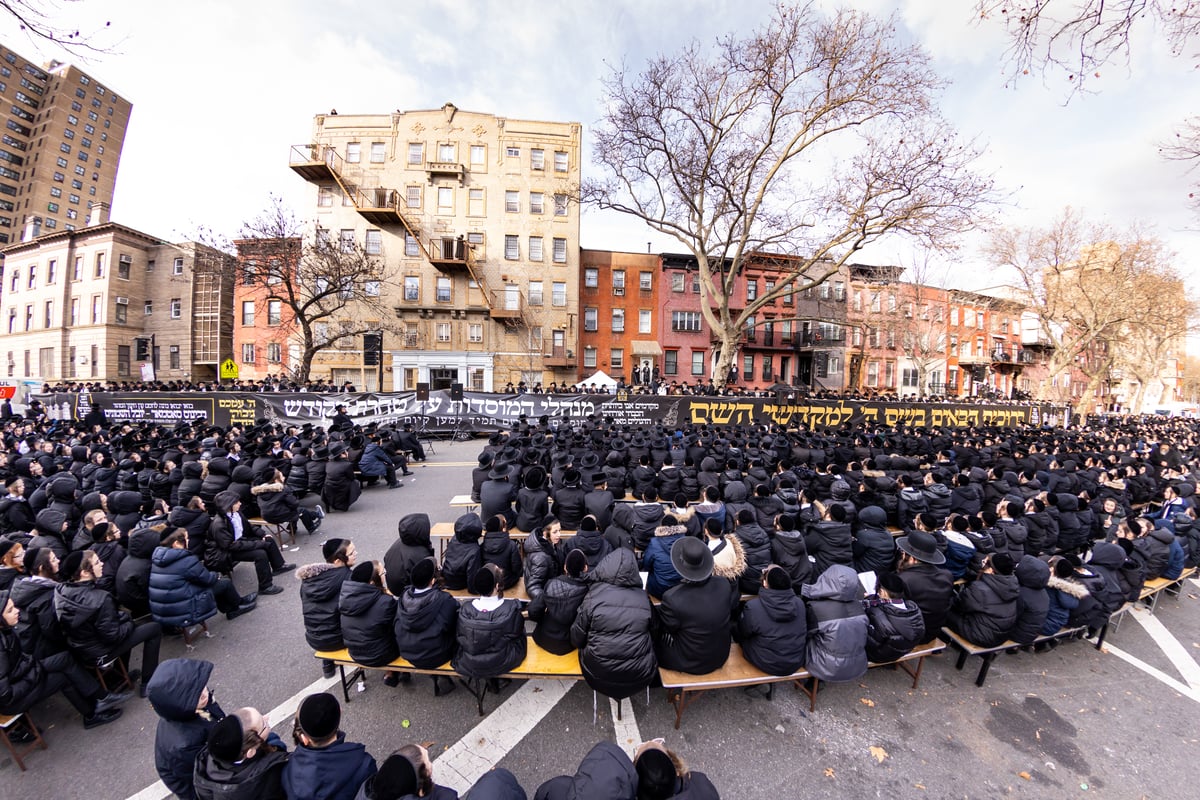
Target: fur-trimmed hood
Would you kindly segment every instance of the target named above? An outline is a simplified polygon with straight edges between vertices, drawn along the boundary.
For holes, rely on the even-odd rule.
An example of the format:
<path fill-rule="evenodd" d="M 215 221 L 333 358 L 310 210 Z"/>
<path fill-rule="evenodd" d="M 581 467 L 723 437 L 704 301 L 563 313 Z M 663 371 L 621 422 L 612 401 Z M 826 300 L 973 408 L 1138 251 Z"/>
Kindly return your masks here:
<path fill-rule="evenodd" d="M 682 525 L 667 525 L 657 527 L 654 531 L 654 537 L 665 537 L 686 534 L 687 530 L 686 526 Z"/>
<path fill-rule="evenodd" d="M 278 493 L 284 490 L 284 484 L 280 483 L 267 483 L 252 487 L 251 490 L 252 495 L 257 496 L 261 494 L 272 493 Z"/>
<path fill-rule="evenodd" d="M 713 574 L 726 579 L 735 580 L 745 572 L 746 566 L 746 559 L 743 547 L 737 537 L 732 535 L 723 536 L 725 546 L 713 552 L 714 560 Z"/>
<path fill-rule="evenodd" d="M 675 518 L 680 525 L 686 525 L 695 515 L 694 507 L 690 506 L 685 509 L 680 509 L 673 506 L 667 510 L 666 514 Z"/>
<path fill-rule="evenodd" d="M 341 565 L 319 562 L 301 566 L 296 570 L 295 575 L 297 579 L 302 581 L 313 578 L 325 572 L 336 569 L 343 568 Z"/>
<path fill-rule="evenodd" d="M 1074 580 L 1061 578 L 1051 574 L 1046 585 L 1046 589 L 1055 589 L 1081 600 L 1089 594 L 1088 589 L 1081 583 Z"/>

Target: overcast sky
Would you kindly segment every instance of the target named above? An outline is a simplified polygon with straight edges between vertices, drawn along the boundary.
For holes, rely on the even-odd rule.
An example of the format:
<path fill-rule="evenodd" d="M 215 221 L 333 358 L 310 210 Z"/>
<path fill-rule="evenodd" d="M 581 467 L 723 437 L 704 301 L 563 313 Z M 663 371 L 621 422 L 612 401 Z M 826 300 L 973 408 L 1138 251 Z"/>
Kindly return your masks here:
<path fill-rule="evenodd" d="M 765 0 L 577 0 L 555 4 L 522 0 L 406 0 L 402 3 L 352 0 L 210 0 L 186 4 L 156 0 L 91 0 L 59 4 L 65 20 L 113 51 L 80 59 L 28 40 L 6 15 L 0 22 L 4 42 L 27 57 L 70 59 L 134 104 L 118 177 L 112 219 L 162 238 L 184 239 L 203 226 L 231 235 L 277 193 L 301 214 L 312 205 L 311 187 L 287 168 L 289 145 L 308 141 L 316 112 L 370 113 L 437 108 L 449 100 L 461 108 L 520 118 L 579 121 L 587 133 L 600 117 L 601 79 L 611 64 L 638 66 L 655 53 L 673 51 L 693 38 L 706 43 L 725 33 L 757 27 L 771 14 Z M 983 166 L 1012 198 L 1002 218 L 1010 224 L 1036 224 L 1072 204 L 1097 221 L 1150 224 L 1178 255 L 1181 270 L 1192 276 L 1200 262 L 1200 222 L 1186 200 L 1195 176 L 1158 157 L 1156 143 L 1171 136 L 1174 124 L 1200 107 L 1194 61 L 1170 58 L 1161 46 L 1136 47 L 1131 65 L 1112 65 L 1089 84 L 1100 93 L 1068 98 L 1064 76 L 1034 76 L 1006 85 L 1003 34 L 993 26 L 972 24 L 969 0 L 852 0 L 848 5 L 882 15 L 894 14 L 903 35 L 919 41 L 933 57 L 935 70 L 953 82 L 942 98 L 943 111 L 965 136 L 976 137 L 987 150 Z M 619 250 L 680 250 L 680 246 L 623 217 L 583 213 L 582 246 Z M 974 247 L 960 253 L 950 284 L 977 287 L 991 282 Z M 876 263 L 912 260 L 904 243 L 882 242 L 867 254 Z"/>

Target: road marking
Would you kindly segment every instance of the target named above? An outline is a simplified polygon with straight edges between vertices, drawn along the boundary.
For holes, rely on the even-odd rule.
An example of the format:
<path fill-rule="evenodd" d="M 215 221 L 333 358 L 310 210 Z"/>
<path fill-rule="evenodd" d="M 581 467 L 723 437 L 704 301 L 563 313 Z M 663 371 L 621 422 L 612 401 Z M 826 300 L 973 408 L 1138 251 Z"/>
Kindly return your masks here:
<path fill-rule="evenodd" d="M 284 730 L 291 727 L 279 728 L 280 723 L 291 718 L 302 700 L 310 694 L 326 691 L 339 684 L 339 677 L 319 679 L 286 700 L 278 706 L 266 713 L 273 727 Z M 161 780 L 126 799 L 128 800 L 163 800 L 174 796 Z"/>
<path fill-rule="evenodd" d="M 436 781 L 463 794 L 533 730 L 570 690 L 576 684 L 568 680 L 529 680 L 506 701 L 457 742 L 434 759 Z"/>
<path fill-rule="evenodd" d="M 1135 609 L 1134 618 L 1147 632 L 1183 677 L 1192 689 L 1200 689 L 1200 666 L 1184 647 L 1165 627 L 1162 622 L 1143 609 Z"/>
<path fill-rule="evenodd" d="M 1188 686 L 1126 652 L 1106 642 L 1104 646 L 1106 652 L 1114 655 L 1150 675 L 1182 695 L 1200 703 L 1200 692 Z"/>
<path fill-rule="evenodd" d="M 626 700 L 619 701 L 609 698 L 611 712 L 613 719 L 615 741 L 626 753 L 632 760 L 638 747 L 642 741 L 631 698 Z M 621 708 L 621 719 L 618 719 L 618 708 Z"/>

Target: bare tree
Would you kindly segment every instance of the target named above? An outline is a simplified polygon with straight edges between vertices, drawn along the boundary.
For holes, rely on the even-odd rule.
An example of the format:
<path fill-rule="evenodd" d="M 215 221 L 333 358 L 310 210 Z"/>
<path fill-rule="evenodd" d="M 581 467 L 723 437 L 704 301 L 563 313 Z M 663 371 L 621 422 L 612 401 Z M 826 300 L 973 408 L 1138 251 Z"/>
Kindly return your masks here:
<path fill-rule="evenodd" d="M 727 36 L 711 47 L 694 42 L 680 53 L 655 58 L 638 74 L 616 69 L 605 82 L 605 115 L 596 133 L 596 157 L 603 175 L 583 185 L 582 201 L 625 213 L 678 240 L 698 260 L 702 311 L 721 348 L 712 379 L 723 387 L 749 317 L 775 299 L 822 283 L 864 246 L 888 234 L 904 234 L 934 248 L 946 248 L 956 234 L 972 226 L 993 194 L 992 181 L 971 171 L 979 154 L 937 114 L 934 101 L 942 86 L 923 50 L 899 42 L 892 25 L 849 10 L 827 17 L 810 6 L 778 6 L 768 24 L 743 39 Z M 730 304 L 747 255 L 757 252 L 798 255 L 793 271 L 780 275 L 776 287 L 735 311 Z"/>
<path fill-rule="evenodd" d="M 1124 327 L 1120 334 L 1114 361 L 1115 366 L 1133 379 L 1136 385 L 1127 406 L 1136 413 L 1143 413 L 1162 401 L 1167 387 L 1164 378 L 1174 360 L 1183 361 L 1187 336 L 1195 332 L 1200 315 L 1200 304 L 1186 295 L 1184 281 L 1169 265 L 1169 257 L 1161 252 L 1156 268 L 1139 277 L 1135 289 L 1137 295 L 1126 298 L 1125 302 L 1136 303 L 1135 316 Z"/>
<path fill-rule="evenodd" d="M 0 10 L 14 19 L 22 32 L 35 42 L 49 42 L 77 55 L 85 55 L 89 53 L 106 53 L 110 51 L 108 45 L 97 44 L 97 40 L 102 31 L 110 28 L 111 23 L 106 21 L 101 29 L 87 33 L 82 32 L 76 27 L 59 20 L 65 15 L 63 5 L 80 4 L 83 0 L 66 0 L 60 3 L 49 0 L 0 0 Z"/>
<path fill-rule="evenodd" d="M 279 336 L 299 346 L 299 361 L 291 368 L 294 380 L 307 382 L 316 354 L 347 344 L 368 333 L 396 331 L 396 326 L 387 320 L 395 316 L 385 299 L 397 289 L 395 270 L 387 267 L 382 260 L 366 253 L 356 241 L 330 238 L 324 230 L 308 233 L 279 197 L 272 197 L 269 206 L 255 219 L 244 223 L 235 241 L 224 243 L 223 250 L 234 246 L 242 259 L 237 282 L 265 299 L 281 301 L 281 315 L 277 321 Z"/>

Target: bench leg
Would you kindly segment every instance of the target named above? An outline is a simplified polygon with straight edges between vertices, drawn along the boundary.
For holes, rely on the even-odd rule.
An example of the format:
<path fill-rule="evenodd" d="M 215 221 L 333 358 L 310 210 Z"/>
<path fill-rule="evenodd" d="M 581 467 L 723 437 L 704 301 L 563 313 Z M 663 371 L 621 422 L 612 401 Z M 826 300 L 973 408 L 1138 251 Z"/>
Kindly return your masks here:
<path fill-rule="evenodd" d="M 810 704 L 810 712 L 815 712 L 816 699 L 819 688 L 819 680 L 813 676 L 806 680 L 796 680 L 793 682 L 796 687 L 809 698 Z"/>
<path fill-rule="evenodd" d="M 925 658 L 925 656 L 920 656 L 917 661 L 915 670 L 907 665 L 904 661 L 899 662 L 898 666 L 906 672 L 913 680 L 912 687 L 914 690 L 918 688 Z"/>
<path fill-rule="evenodd" d="M 345 665 L 339 664 L 338 667 L 340 674 L 340 682 L 342 687 L 345 702 L 349 703 L 351 699 L 349 689 L 356 681 L 365 677 L 364 669 L 355 667 L 347 677 Z"/>
<path fill-rule="evenodd" d="M 964 667 L 968 654 L 965 649 L 961 649 L 958 658 L 956 662 L 956 669 L 961 671 Z"/>
<path fill-rule="evenodd" d="M 681 720 L 684 712 L 690 703 L 703 694 L 706 690 L 700 690 L 689 692 L 681 688 L 667 689 L 668 701 L 672 704 L 676 711 L 675 727 L 676 731 L 680 728 Z M 689 699 L 688 694 L 694 695 Z"/>
<path fill-rule="evenodd" d="M 997 654 L 995 653 L 989 653 L 982 656 L 982 663 L 975 682 L 977 687 L 982 687 L 985 681 L 991 665 Z"/>
<path fill-rule="evenodd" d="M 484 699 L 488 690 L 487 684 L 487 680 L 467 679 L 460 679 L 460 682 L 476 700 L 478 713 L 480 717 L 484 716 Z"/>

